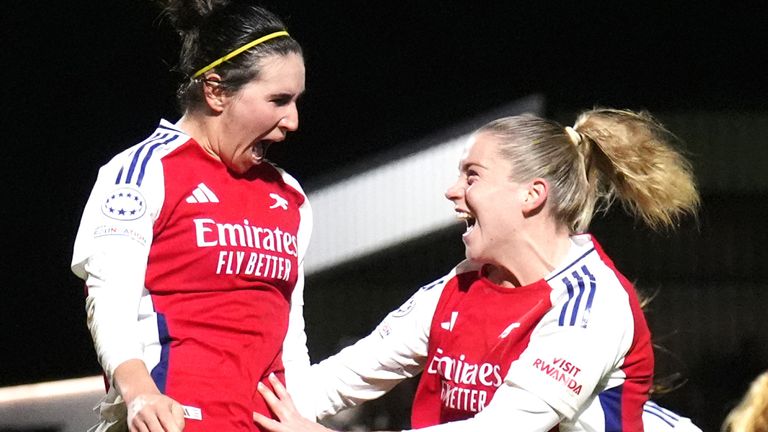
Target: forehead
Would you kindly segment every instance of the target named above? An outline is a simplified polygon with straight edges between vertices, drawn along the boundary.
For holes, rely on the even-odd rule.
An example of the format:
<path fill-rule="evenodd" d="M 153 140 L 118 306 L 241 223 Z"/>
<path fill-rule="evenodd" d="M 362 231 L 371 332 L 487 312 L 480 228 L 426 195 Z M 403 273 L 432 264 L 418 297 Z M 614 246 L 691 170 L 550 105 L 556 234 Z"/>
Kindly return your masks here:
<path fill-rule="evenodd" d="M 260 84 L 272 87 L 285 87 L 284 91 L 289 91 L 298 93 L 304 90 L 305 74 L 305 68 L 302 56 L 295 53 L 291 53 L 284 55 L 277 54 L 268 56 L 262 59 L 259 64 L 260 70 L 258 77 L 254 82 Z"/>
<path fill-rule="evenodd" d="M 498 146 L 496 138 L 486 133 L 473 134 L 468 140 L 459 163 L 459 168 L 464 169 L 469 166 L 474 165 L 488 166 L 496 162 L 499 158 Z"/>

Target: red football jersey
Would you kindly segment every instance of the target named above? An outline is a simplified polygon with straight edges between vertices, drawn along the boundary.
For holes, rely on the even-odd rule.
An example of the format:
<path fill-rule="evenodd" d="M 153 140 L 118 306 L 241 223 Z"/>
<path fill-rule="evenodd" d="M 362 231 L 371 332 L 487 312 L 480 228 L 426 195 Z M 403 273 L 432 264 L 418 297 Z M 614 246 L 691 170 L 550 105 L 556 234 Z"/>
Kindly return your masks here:
<path fill-rule="evenodd" d="M 92 286 L 90 324 L 99 357 L 109 377 L 120 363 L 131 358 L 143 359 L 160 391 L 184 405 L 187 430 L 259 430 L 252 422 L 252 411 L 270 414 L 255 386 L 273 372 L 284 379 L 283 346 L 288 331 L 294 288 L 303 286 L 302 260 L 307 246 L 311 217 L 307 200 L 297 182 L 281 170 L 266 161 L 243 175 L 234 174 L 176 127 L 164 121 L 150 138 L 118 155 L 102 169 L 84 214 L 75 248 L 73 268 L 81 276 L 105 281 Z M 132 317 L 124 311 L 134 309 Z M 125 301 L 114 301 L 120 295 Z"/>

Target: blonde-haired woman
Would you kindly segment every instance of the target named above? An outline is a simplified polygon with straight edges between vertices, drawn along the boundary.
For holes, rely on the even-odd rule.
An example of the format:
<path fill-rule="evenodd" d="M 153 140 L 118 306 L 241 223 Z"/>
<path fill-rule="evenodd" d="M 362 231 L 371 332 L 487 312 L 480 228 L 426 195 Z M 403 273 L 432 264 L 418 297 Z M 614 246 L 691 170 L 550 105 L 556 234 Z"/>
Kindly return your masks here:
<path fill-rule="evenodd" d="M 754 379 L 748 391 L 738 405 L 730 412 L 725 421 L 723 427 L 723 432 L 768 432 L 768 371 L 763 373 Z"/>
<path fill-rule="evenodd" d="M 572 128 L 531 115 L 503 118 L 485 125 L 475 132 L 460 162 L 458 180 L 445 193 L 468 228 L 463 235 L 467 259 L 441 279 L 420 289 L 403 307 L 389 314 L 370 336 L 311 368 L 306 393 L 293 395 L 300 411 L 318 419 L 385 393 L 401 380 L 422 373 L 413 404 L 412 427 L 432 431 L 487 431 L 504 430 L 539 431 L 643 431 L 642 415 L 653 377 L 653 355 L 649 330 L 632 284 L 616 268 L 587 228 L 595 212 L 617 200 L 632 214 L 653 228 L 675 227 L 680 218 L 697 210 L 699 198 L 689 162 L 673 147 L 674 137 L 648 114 L 614 109 L 594 109 L 581 114 Z M 262 385 L 261 390 L 283 424 L 256 414 L 257 423 L 276 431 L 311 430 L 322 427 L 299 418 L 280 385 L 273 380 L 274 396 Z"/>

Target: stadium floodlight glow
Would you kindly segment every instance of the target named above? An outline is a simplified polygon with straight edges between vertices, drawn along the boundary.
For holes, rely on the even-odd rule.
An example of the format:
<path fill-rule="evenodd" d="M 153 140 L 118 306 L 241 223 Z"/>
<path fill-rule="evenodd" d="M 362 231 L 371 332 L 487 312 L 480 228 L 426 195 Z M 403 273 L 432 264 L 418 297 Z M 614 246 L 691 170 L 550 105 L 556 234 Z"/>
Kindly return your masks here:
<path fill-rule="evenodd" d="M 521 99 L 428 138 L 407 145 L 407 149 L 419 149 L 403 156 L 391 156 L 383 163 L 368 169 L 362 169 L 317 189 L 307 188 L 307 193 L 313 209 L 314 223 L 312 238 L 305 263 L 307 274 L 323 271 L 333 266 L 359 258 L 385 248 L 447 228 L 457 222 L 451 204 L 442 194 L 455 180 L 458 170 L 458 162 L 470 135 L 477 127 L 495 118 L 524 113 L 542 114 L 544 102 L 542 97 L 535 95 Z"/>

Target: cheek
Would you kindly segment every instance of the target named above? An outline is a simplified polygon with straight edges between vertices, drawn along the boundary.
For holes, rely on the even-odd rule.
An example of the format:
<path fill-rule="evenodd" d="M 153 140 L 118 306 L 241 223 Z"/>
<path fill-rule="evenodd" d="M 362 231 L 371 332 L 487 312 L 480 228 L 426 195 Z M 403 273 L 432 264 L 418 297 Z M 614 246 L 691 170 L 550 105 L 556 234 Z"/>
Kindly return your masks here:
<path fill-rule="evenodd" d="M 261 125 L 269 123 L 273 114 L 269 108 L 269 106 L 264 103 L 259 101 L 241 100 L 239 104 L 232 110 L 232 114 L 236 119 L 237 122 L 241 123 L 244 127 L 252 128 L 256 125 Z"/>
<path fill-rule="evenodd" d="M 464 197 L 467 204 L 471 209 L 475 213 L 487 210 L 488 205 L 489 201 L 489 196 L 488 191 L 482 188 L 478 188 L 474 186 L 470 186 L 465 190 Z"/>

